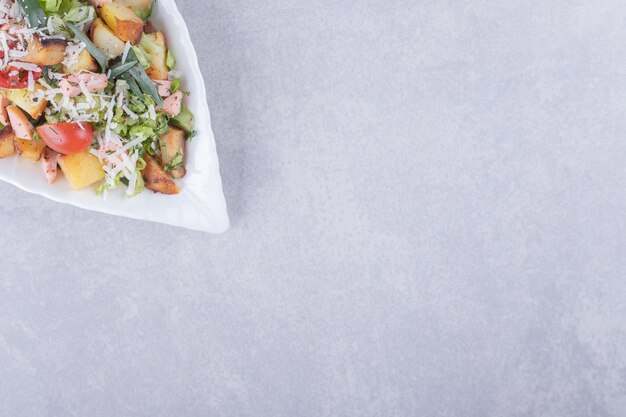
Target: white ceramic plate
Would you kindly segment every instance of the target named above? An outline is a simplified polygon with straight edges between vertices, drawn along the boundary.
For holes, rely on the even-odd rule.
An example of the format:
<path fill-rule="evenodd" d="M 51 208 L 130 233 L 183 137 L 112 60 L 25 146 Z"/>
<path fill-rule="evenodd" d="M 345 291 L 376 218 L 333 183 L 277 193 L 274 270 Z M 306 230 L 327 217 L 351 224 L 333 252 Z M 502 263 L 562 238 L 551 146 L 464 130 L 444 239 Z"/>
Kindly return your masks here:
<path fill-rule="evenodd" d="M 139 196 L 127 199 L 122 188 L 110 193 L 104 198 L 95 194 L 94 187 L 78 192 L 72 190 L 64 178 L 59 178 L 51 185 L 47 184 L 40 164 L 35 164 L 20 157 L 11 157 L 0 160 L 0 180 L 8 182 L 28 192 L 41 195 L 50 199 L 82 208 L 125 217 L 162 223 L 205 232 L 220 233 L 228 229 L 229 221 L 221 183 L 218 160 L 206 97 L 204 81 L 199 67 L 197 57 L 186 26 L 173 0 L 157 0 L 152 20 L 157 28 L 164 31 L 169 45 L 174 53 L 177 60 L 176 69 L 183 72 L 181 86 L 192 93 L 185 101 L 194 114 L 197 136 L 187 143 L 187 176 L 178 182 L 181 187 L 181 194 L 174 196 L 167 196 L 153 193 L 147 190 Z"/>

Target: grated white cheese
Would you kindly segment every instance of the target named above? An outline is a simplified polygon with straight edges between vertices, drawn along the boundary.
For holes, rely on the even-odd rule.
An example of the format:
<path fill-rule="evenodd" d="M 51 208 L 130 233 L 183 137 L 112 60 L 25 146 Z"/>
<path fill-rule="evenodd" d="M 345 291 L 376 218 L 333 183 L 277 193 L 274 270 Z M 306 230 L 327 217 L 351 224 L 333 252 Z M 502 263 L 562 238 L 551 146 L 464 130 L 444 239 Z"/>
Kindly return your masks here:
<path fill-rule="evenodd" d="M 2 65 L 1 65 L 3 69 L 6 67 L 9 61 L 10 54 L 9 53 L 9 48 L 7 40 L 7 37 L 5 32 L 0 32 L 0 46 L 2 49 L 3 54 L 4 52 L 4 59 L 1 61 Z"/>
<path fill-rule="evenodd" d="M 1 14 L 3 18 L 6 18 L 10 12 L 10 8 L 11 6 L 9 5 L 7 0 L 0 0 L 0 16 Z"/>
<path fill-rule="evenodd" d="M 90 153 L 98 158 L 101 163 L 103 160 L 103 159 L 102 155 L 100 151 L 95 149 L 90 149 L 89 152 Z"/>
<path fill-rule="evenodd" d="M 48 74 L 50 78 L 55 79 L 61 81 L 59 80 L 63 79 L 63 74 L 56 72 L 48 70 Z"/>
<path fill-rule="evenodd" d="M 54 35 L 55 32 L 53 22 L 53 17 L 49 17 L 47 20 L 47 25 L 46 25 L 48 32 L 50 35 Z"/>
<path fill-rule="evenodd" d="M 27 71 L 40 72 L 41 72 L 41 68 L 35 64 L 25 62 L 17 61 L 13 61 L 11 64 L 12 67 L 23 69 Z"/>
<path fill-rule="evenodd" d="M 127 105 L 123 105 L 122 108 L 126 113 L 129 116 L 133 119 L 138 119 L 139 117 L 138 115 L 131 110 L 129 109 Z"/>
<path fill-rule="evenodd" d="M 8 52 L 9 57 L 12 58 L 22 58 L 27 55 L 27 52 L 13 49 L 10 49 Z"/>
<path fill-rule="evenodd" d="M 70 67 L 75 65 L 78 60 L 80 53 L 85 49 L 86 45 L 84 42 L 79 42 L 69 41 L 64 54 L 64 59 L 62 62 L 63 66 Z"/>
<path fill-rule="evenodd" d="M 123 65 L 126 61 L 128 54 L 130 50 L 131 46 L 130 42 L 127 41 L 125 45 L 125 47 L 122 58 L 121 62 Z"/>
<path fill-rule="evenodd" d="M 11 6 L 8 15 L 14 19 L 20 21 L 18 20 L 23 20 L 24 16 L 22 9 L 18 3 L 14 2 Z"/>
<path fill-rule="evenodd" d="M 125 98 L 123 90 L 121 91 L 120 91 L 117 97 L 117 100 L 116 104 L 118 108 L 122 108 L 123 107 L 125 102 Z"/>
<path fill-rule="evenodd" d="M 91 23 L 94 19 L 95 18 L 94 14 L 94 10 L 95 9 L 91 8 L 89 10 L 88 16 L 83 20 L 75 24 L 82 30 L 86 24 Z"/>
<path fill-rule="evenodd" d="M 144 141 L 142 138 L 138 138 L 129 142 L 122 147 L 123 150 L 127 150 L 132 148 L 140 144 Z"/>
<path fill-rule="evenodd" d="M 127 195 L 132 196 L 135 192 L 135 190 L 137 182 L 137 171 L 133 168 L 129 182 L 126 193 Z"/>
<path fill-rule="evenodd" d="M 79 81 L 79 86 L 82 92 L 85 96 L 90 104 L 95 104 L 95 102 L 84 81 L 82 79 L 80 80 Z"/>

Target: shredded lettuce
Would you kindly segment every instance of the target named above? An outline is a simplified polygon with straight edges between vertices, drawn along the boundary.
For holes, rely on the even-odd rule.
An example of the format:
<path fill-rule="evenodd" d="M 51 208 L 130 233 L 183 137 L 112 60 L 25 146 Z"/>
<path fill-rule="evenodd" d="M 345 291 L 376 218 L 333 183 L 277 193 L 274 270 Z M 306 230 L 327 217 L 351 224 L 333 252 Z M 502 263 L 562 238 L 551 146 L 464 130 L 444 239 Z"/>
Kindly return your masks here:
<path fill-rule="evenodd" d="M 58 35 L 62 35 L 68 38 L 72 38 L 72 33 L 66 25 L 62 18 L 58 14 L 53 14 L 48 17 L 48 27 L 52 27 L 53 33 L 50 34 Z"/>
<path fill-rule="evenodd" d="M 145 190 L 145 185 L 141 172 L 141 170 L 137 169 L 137 179 L 135 185 L 135 189 L 126 193 L 128 197 L 133 197 L 141 193 Z"/>
<path fill-rule="evenodd" d="M 134 112 L 134 113 L 139 114 L 145 113 L 148 109 L 148 105 L 147 105 L 145 100 L 143 97 L 139 97 L 135 95 L 130 95 L 129 100 L 128 108 Z"/>
<path fill-rule="evenodd" d="M 181 112 L 176 116 L 171 119 L 171 122 L 176 126 L 182 129 L 189 134 L 193 131 L 194 127 L 194 118 L 192 113 L 184 104 L 181 108 Z"/>
<path fill-rule="evenodd" d="M 177 169 L 181 167 L 183 163 L 184 158 L 183 154 L 180 150 L 171 160 L 169 163 L 164 166 L 164 171 L 172 171 Z"/>
<path fill-rule="evenodd" d="M 80 6 L 70 9 L 63 17 L 64 20 L 71 23 L 77 23 L 89 20 L 95 18 L 95 9 L 90 6 Z"/>
<path fill-rule="evenodd" d="M 45 13 L 49 15 L 55 13 L 67 12 L 71 9 L 82 6 L 80 0 L 37 0 Z"/>
<path fill-rule="evenodd" d="M 175 78 L 172 82 L 171 89 L 172 90 L 170 90 L 172 94 L 178 91 L 180 87 L 180 80 L 179 78 Z"/>
<path fill-rule="evenodd" d="M 105 190 L 110 191 L 118 188 L 120 184 L 125 184 L 128 188 L 129 184 L 129 178 L 126 176 L 124 171 L 120 171 L 117 175 L 112 184 L 108 183 L 107 181 L 103 181 L 96 189 L 95 191 L 97 195 L 103 194 Z M 145 184 L 141 172 L 145 167 L 145 161 L 140 157 L 138 161 L 135 169 L 137 174 L 137 178 L 134 190 L 127 189 L 126 195 L 131 198 L 141 193 L 145 190 Z"/>
<path fill-rule="evenodd" d="M 62 5 L 63 1 L 64 0 L 39 0 L 39 2 L 43 9 L 46 13 L 54 13 L 59 11 Z"/>
<path fill-rule="evenodd" d="M 100 195 L 104 193 L 105 190 L 107 190 L 107 185 L 105 181 L 101 182 L 99 186 L 97 187 L 95 191 L 96 195 Z"/>
<path fill-rule="evenodd" d="M 147 143 L 157 139 L 167 133 L 169 129 L 169 117 L 160 113 L 156 113 L 156 120 L 150 117 L 149 106 L 156 107 L 153 99 L 149 96 L 140 97 L 132 93 L 124 81 L 118 80 L 115 87 L 116 92 L 124 91 L 128 109 L 139 116 L 138 118 L 130 118 L 122 108 L 117 108 L 113 116 L 112 120 L 116 125 L 113 129 L 117 134 L 123 137 L 140 138 Z M 100 114 L 98 126 L 104 128 L 106 110 L 102 110 Z"/>
<path fill-rule="evenodd" d="M 165 116 L 161 114 L 158 114 L 157 117 L 155 131 L 155 135 L 159 137 L 160 137 L 166 134 L 169 130 L 169 122 L 168 117 Z"/>
<path fill-rule="evenodd" d="M 129 129 L 129 136 L 134 139 L 136 138 L 140 138 L 143 140 L 145 140 L 149 138 L 154 136 L 154 129 L 146 125 L 135 125 Z"/>
<path fill-rule="evenodd" d="M 143 171 L 147 165 L 144 159 L 140 156 L 138 159 L 136 166 L 136 169 L 140 171 Z"/>
<path fill-rule="evenodd" d="M 137 174 L 137 178 L 134 190 L 128 189 L 126 193 L 127 197 L 131 198 L 141 193 L 145 190 L 145 184 L 141 173 L 141 169 L 137 168 L 136 170 Z M 120 181 L 128 187 L 129 185 L 129 178 L 123 177 Z"/>
<path fill-rule="evenodd" d="M 96 194 L 102 194 L 105 190 L 109 191 L 117 188 L 122 181 L 123 181 L 125 177 L 123 171 L 122 171 L 117 174 L 117 175 L 113 181 L 113 184 L 110 184 L 105 181 L 100 184 L 97 188 L 96 190 Z"/>
<path fill-rule="evenodd" d="M 169 69 L 169 70 L 173 70 L 175 66 L 176 62 L 175 58 L 172 52 L 171 53 L 171 49 L 168 49 L 167 54 L 166 63 Z"/>

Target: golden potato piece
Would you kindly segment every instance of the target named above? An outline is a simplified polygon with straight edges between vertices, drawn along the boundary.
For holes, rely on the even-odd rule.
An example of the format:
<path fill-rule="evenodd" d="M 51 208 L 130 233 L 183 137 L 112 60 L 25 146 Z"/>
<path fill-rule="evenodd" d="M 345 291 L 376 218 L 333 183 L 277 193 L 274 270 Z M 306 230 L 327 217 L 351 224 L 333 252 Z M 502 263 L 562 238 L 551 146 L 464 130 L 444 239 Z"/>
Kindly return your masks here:
<path fill-rule="evenodd" d="M 45 90 L 45 88 L 38 84 L 35 84 L 33 93 L 27 90 L 29 89 L 10 89 L 6 90 L 6 97 L 12 102 L 30 115 L 34 119 L 38 119 L 44 111 L 48 100 L 36 98 L 36 90 Z"/>
<path fill-rule="evenodd" d="M 10 126 L 5 126 L 0 132 L 0 158 L 8 157 L 9 156 L 14 155 L 15 151 L 15 146 L 14 141 L 15 139 L 14 134 Z"/>
<path fill-rule="evenodd" d="M 146 166 L 142 173 L 146 188 L 158 193 L 171 195 L 180 193 L 180 189 L 176 183 L 169 177 L 154 159 L 147 154 L 146 153 L 143 157 L 146 163 Z"/>
<path fill-rule="evenodd" d="M 164 168 L 169 167 L 167 171 L 173 178 L 178 179 L 184 177 L 186 173 L 184 162 L 186 139 L 186 133 L 181 129 L 174 127 L 170 127 L 169 132 L 160 138 L 161 163 Z"/>
<path fill-rule="evenodd" d="M 125 42 L 118 38 L 115 34 L 105 23 L 102 19 L 98 18 L 92 24 L 90 30 L 90 38 L 95 45 L 107 54 L 109 58 L 113 59 L 123 54 L 125 47 Z"/>
<path fill-rule="evenodd" d="M 165 38 L 162 32 L 157 32 L 150 34 L 143 34 L 139 45 L 147 52 L 150 58 L 150 67 L 146 69 L 146 72 L 149 77 L 154 80 L 167 80 L 169 70 L 167 66 L 167 51 Z"/>
<path fill-rule="evenodd" d="M 104 3 L 100 9 L 100 15 L 101 17 L 111 29 L 117 37 L 124 41 L 128 41 L 135 45 L 140 41 L 142 35 L 144 22 L 132 9 L 124 5 L 117 3 Z"/>
<path fill-rule="evenodd" d="M 154 4 L 154 0 L 117 0 L 117 3 L 122 4 L 129 7 L 140 17 L 145 20 L 151 15 Z"/>
<path fill-rule="evenodd" d="M 104 179 L 105 175 L 102 165 L 98 158 L 87 151 L 70 155 L 60 155 L 58 163 L 71 186 L 74 190 L 80 190 Z"/>
<path fill-rule="evenodd" d="M 55 65 L 61 63 L 64 58 L 64 53 L 68 42 L 62 39 L 50 38 L 46 38 L 42 39 L 40 36 L 35 34 L 28 44 L 26 56 L 22 58 L 24 61 L 41 65 Z"/>
<path fill-rule="evenodd" d="M 64 67 L 64 73 L 69 74 L 76 74 L 82 71 L 99 72 L 99 66 L 95 59 L 91 55 L 85 48 L 80 53 L 75 63 L 68 67 Z"/>
<path fill-rule="evenodd" d="M 41 139 L 37 138 L 32 140 L 19 139 L 15 139 L 15 147 L 17 148 L 17 152 L 23 157 L 31 161 L 36 162 L 40 160 L 46 145 Z"/>

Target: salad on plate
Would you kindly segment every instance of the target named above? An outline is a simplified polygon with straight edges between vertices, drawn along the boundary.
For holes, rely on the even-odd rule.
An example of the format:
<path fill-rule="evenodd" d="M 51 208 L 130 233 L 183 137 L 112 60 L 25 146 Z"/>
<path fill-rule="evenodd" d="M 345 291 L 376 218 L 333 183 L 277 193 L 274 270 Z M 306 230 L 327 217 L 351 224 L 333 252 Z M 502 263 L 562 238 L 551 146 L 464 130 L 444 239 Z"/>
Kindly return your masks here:
<path fill-rule="evenodd" d="M 41 164 L 44 178 L 51 184 L 56 181 L 60 170 L 73 189 L 78 190 L 91 186 L 100 194 L 122 187 L 128 196 L 134 196 L 146 190 L 164 194 L 177 194 L 181 191 L 176 181 L 186 175 L 185 159 L 186 141 L 194 137 L 192 112 L 183 104 L 187 93 L 181 89 L 180 72 L 176 71 L 174 53 L 168 49 L 165 34 L 153 26 L 149 19 L 156 0 L 0 0 L 0 159 L 16 155 Z"/>

